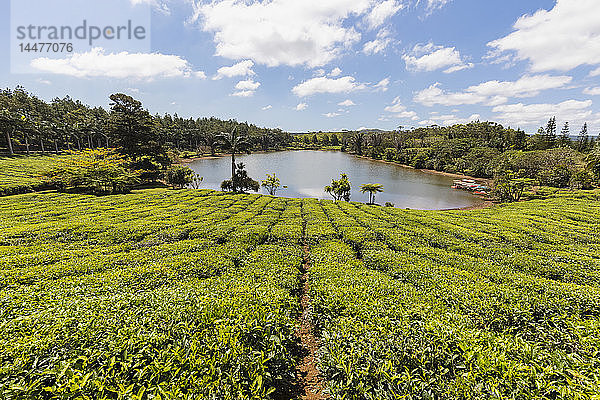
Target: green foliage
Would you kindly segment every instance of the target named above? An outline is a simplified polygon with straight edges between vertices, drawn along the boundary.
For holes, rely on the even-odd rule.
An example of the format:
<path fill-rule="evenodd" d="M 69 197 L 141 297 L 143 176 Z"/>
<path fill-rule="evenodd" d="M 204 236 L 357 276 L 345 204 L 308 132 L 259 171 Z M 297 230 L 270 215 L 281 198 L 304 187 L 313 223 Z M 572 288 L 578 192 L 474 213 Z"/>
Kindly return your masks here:
<path fill-rule="evenodd" d="M 0 196 L 25 193 L 42 190 L 51 188 L 49 184 L 43 177 L 43 173 L 51 168 L 55 163 L 59 157 L 57 156 L 14 156 L 8 157 L 0 158 Z"/>
<path fill-rule="evenodd" d="M 195 177 L 195 173 L 188 167 L 180 165 L 174 165 L 167 169 L 165 176 L 166 178 L 167 184 L 181 189 L 193 182 Z"/>
<path fill-rule="evenodd" d="M 53 167 L 43 174 L 49 183 L 60 190 L 75 190 L 92 194 L 106 194 L 127 193 L 139 180 L 137 172 L 129 170 L 130 160 L 110 149 L 95 149 L 78 152 L 71 152 L 69 156 L 57 159 Z"/>
<path fill-rule="evenodd" d="M 600 209 L 597 202 L 570 198 L 504 206 L 476 212 L 419 212 L 336 203 L 338 209 L 325 205 L 328 214 L 334 222 L 344 214 L 348 217 L 338 229 L 341 239 L 323 240 L 311 247 L 310 285 L 314 319 L 321 333 L 320 370 L 326 378 L 332 398 L 379 399 L 404 398 L 408 399 L 507 398 L 568 399 L 592 397 L 600 392 L 600 387 L 595 377 L 600 366 L 597 357 L 600 334 L 600 309 L 599 262 L 589 254 L 597 252 L 595 225 Z M 346 236 L 344 232 L 360 232 L 357 237 Z"/>
<path fill-rule="evenodd" d="M 214 117 L 207 118 L 187 119 L 170 114 L 152 116 L 142 108 L 140 102 L 125 94 L 118 93 L 111 96 L 111 110 L 106 110 L 99 107 L 90 107 L 68 96 L 54 99 L 48 103 L 29 93 L 22 87 L 12 89 L 0 89 L 0 152 L 3 147 L 8 154 L 39 152 L 43 154 L 50 150 L 57 153 L 64 150 L 105 147 L 110 148 L 119 147 L 137 161 L 138 157 L 151 157 L 153 163 L 165 167 L 167 160 L 165 149 L 192 152 L 196 155 L 206 151 L 215 156 L 218 149 L 217 135 L 221 132 L 237 129 L 247 131 L 252 149 L 277 150 L 289 146 L 292 141 L 291 135 L 279 129 L 260 128 L 252 124 L 238 122 L 234 120 L 221 120 Z M 155 173 L 147 179 L 157 178 L 159 174 Z M 148 169 L 138 166 L 137 169 Z"/>
<path fill-rule="evenodd" d="M 568 187 L 572 176 L 583 170 L 585 166 L 583 155 L 570 148 L 552 148 L 554 149 L 526 152 L 517 151 L 517 152 L 510 151 L 503 154 L 495 161 L 495 170 L 498 175 L 503 175 L 506 171 L 510 171 L 514 173 L 515 177 L 522 178 L 535 179 L 539 183 L 543 185 L 561 188 Z"/>
<path fill-rule="evenodd" d="M 295 321 L 299 309 L 300 269 L 303 253 L 299 240 L 277 239 L 269 233 L 271 228 L 283 223 L 295 223 L 287 209 L 301 215 L 297 201 L 253 196 L 209 194 L 205 191 L 179 191 L 151 190 L 123 196 L 91 197 L 63 194 L 15 196 L 0 200 L 0 354 L 0 397 L 9 399 L 82 398 L 196 399 L 200 398 L 239 399 L 261 399 L 278 398 L 290 391 L 289 386 L 294 379 L 298 349 L 295 334 Z"/>
<path fill-rule="evenodd" d="M 269 194 L 273 196 L 275 195 L 281 184 L 279 178 L 277 178 L 275 172 L 271 175 L 267 174 L 267 179 L 263 180 L 261 184 L 263 186 L 262 187 L 266 188 Z"/>
<path fill-rule="evenodd" d="M 333 180 L 332 178 L 332 183 L 324 188 L 325 192 L 331 195 L 335 201 L 345 200 L 346 201 L 350 201 L 351 187 L 347 174 L 341 174 L 340 180 Z"/>
<path fill-rule="evenodd" d="M 248 190 L 258 191 L 260 187 L 259 183 L 248 176 L 243 163 L 239 163 L 235 168 L 235 172 L 232 179 L 226 180 L 221 183 L 221 189 L 226 191 L 237 192 L 237 191 L 244 192 Z"/>
<path fill-rule="evenodd" d="M 141 102 L 125 94 L 118 93 L 110 96 L 111 104 L 111 113 L 109 123 L 110 136 L 117 138 L 117 145 L 123 153 L 133 158 L 134 162 L 140 163 L 136 166 L 138 169 L 153 170 L 157 170 L 168 165 L 169 161 L 166 150 L 161 144 L 151 116 L 147 110 L 143 109 Z M 158 168 L 152 168 L 156 163 Z"/>
<path fill-rule="evenodd" d="M 0 198 L 0 397 L 8 399 L 118 399 L 262 399 L 295 398 L 291 385 L 299 379 L 296 372 L 302 355 L 297 337 L 304 244 L 308 244 L 310 314 L 319 343 L 318 366 L 331 399 L 449 399 L 482 398 L 589 399 L 600 393 L 597 375 L 600 368 L 600 269 L 597 221 L 600 216 L 599 193 L 560 194 L 553 199 L 507 204 L 479 211 L 413 211 L 351 203 L 189 190 L 175 191 L 156 189 L 115 196 L 82 196 L 53 192 Z"/>
<path fill-rule="evenodd" d="M 525 178 L 517 178 L 511 171 L 504 174 L 497 176 L 494 181 L 493 194 L 494 198 L 501 202 L 518 202 L 522 197 L 525 189 L 533 185 L 535 181 Z"/>
<path fill-rule="evenodd" d="M 375 196 L 378 193 L 380 193 L 384 191 L 383 185 L 379 184 L 362 184 L 360 188 L 361 193 L 369 193 L 369 204 L 374 204 Z"/>

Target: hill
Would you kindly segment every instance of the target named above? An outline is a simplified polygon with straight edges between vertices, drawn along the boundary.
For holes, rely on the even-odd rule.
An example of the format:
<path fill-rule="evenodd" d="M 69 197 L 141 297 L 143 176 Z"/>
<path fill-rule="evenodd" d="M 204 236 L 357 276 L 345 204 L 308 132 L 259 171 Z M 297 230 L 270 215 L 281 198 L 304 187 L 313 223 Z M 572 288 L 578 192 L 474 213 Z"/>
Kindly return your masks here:
<path fill-rule="evenodd" d="M 302 312 L 309 314 L 319 346 L 317 363 L 331 398 L 377 399 L 386 398 L 584 398 L 600 394 L 596 371 L 600 370 L 600 249 L 597 223 L 600 213 L 596 192 L 584 198 L 566 197 L 500 206 L 471 212 L 415 211 L 309 199 L 289 199 L 255 195 L 229 195 L 207 191 L 154 189 L 124 195 L 97 197 L 50 192 L 0 197 L 0 398 L 207 398 L 240 399 L 293 398 L 301 393 L 303 379 L 298 375 L 303 356 L 297 332 Z M 310 304 L 300 303 L 303 294 Z"/>

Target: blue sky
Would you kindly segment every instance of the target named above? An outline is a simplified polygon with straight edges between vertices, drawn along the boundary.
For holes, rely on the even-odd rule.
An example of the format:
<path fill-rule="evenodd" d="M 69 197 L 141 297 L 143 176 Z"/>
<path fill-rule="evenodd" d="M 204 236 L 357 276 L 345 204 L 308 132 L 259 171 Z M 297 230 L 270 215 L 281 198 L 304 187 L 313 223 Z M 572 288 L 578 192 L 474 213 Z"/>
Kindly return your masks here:
<path fill-rule="evenodd" d="M 575 135 L 586 121 L 592 134 L 600 132 L 600 0 L 514 0 L 492 1 L 468 0 L 143 0 L 121 0 L 123 15 L 138 7 L 151 7 L 151 50 L 106 48 L 102 43 L 89 48 L 76 49 L 74 55 L 60 55 L 58 59 L 40 55 L 30 63 L 34 73 L 13 75 L 9 57 L 0 58 L 0 83 L 7 88 L 20 84 L 47 100 L 68 94 L 89 104 L 107 106 L 110 93 L 125 92 L 141 100 L 152 113 L 176 113 L 182 116 L 232 118 L 291 131 L 410 127 L 463 123 L 474 119 L 491 120 L 532 133 L 549 118 L 556 115 L 559 126 L 568 120 Z M 15 32 L 10 20 L 10 1 L 1 0 L 0 51 L 10 55 Z M 66 0 L 43 15 L 63 15 Z M 88 1 L 82 4 L 104 4 Z"/>

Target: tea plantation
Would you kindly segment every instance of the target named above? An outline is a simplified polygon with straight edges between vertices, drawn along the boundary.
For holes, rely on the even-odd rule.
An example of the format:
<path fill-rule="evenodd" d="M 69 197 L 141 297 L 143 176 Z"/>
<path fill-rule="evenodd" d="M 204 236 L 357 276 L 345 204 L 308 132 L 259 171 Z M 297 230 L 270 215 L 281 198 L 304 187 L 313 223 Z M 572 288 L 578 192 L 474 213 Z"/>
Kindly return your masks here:
<path fill-rule="evenodd" d="M 54 164 L 56 159 L 62 156 L 15 156 L 13 157 L 0 157 L 0 196 L 37 191 L 46 188 L 47 184 L 42 178 L 42 173 L 51 168 Z"/>
<path fill-rule="evenodd" d="M 229 195 L 207 191 L 154 189 L 123 195 L 99 197 L 48 192 L 0 197 L 0 399 L 271 399 L 294 398 L 301 352 L 297 332 L 305 259 L 309 260 L 310 315 L 319 341 L 318 365 L 330 399 L 600 399 L 600 203 L 595 196 L 554 198 L 467 212 L 412 211 L 341 202 L 277 198 L 257 195 Z"/>

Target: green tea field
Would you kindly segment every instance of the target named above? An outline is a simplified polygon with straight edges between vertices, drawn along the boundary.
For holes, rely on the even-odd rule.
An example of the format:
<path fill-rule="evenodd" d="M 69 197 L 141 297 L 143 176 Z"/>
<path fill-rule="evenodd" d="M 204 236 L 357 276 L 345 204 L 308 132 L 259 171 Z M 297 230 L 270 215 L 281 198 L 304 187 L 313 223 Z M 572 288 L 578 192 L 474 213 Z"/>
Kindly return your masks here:
<path fill-rule="evenodd" d="M 351 203 L 187 190 L 155 189 L 104 197 L 51 193 L 27 194 L 0 198 L 0 399 L 290 399 L 303 397 L 298 367 L 303 357 L 298 334 L 305 276 L 310 300 L 307 311 L 318 343 L 316 364 L 329 399 L 600 399 L 600 203 L 596 197 L 565 197 L 498 206 L 478 211 L 413 211 Z"/>
<path fill-rule="evenodd" d="M 42 178 L 42 173 L 52 167 L 57 156 L 15 156 L 13 157 L 0 157 L 0 196 L 20 193 L 24 193 L 43 189 L 46 185 Z"/>

